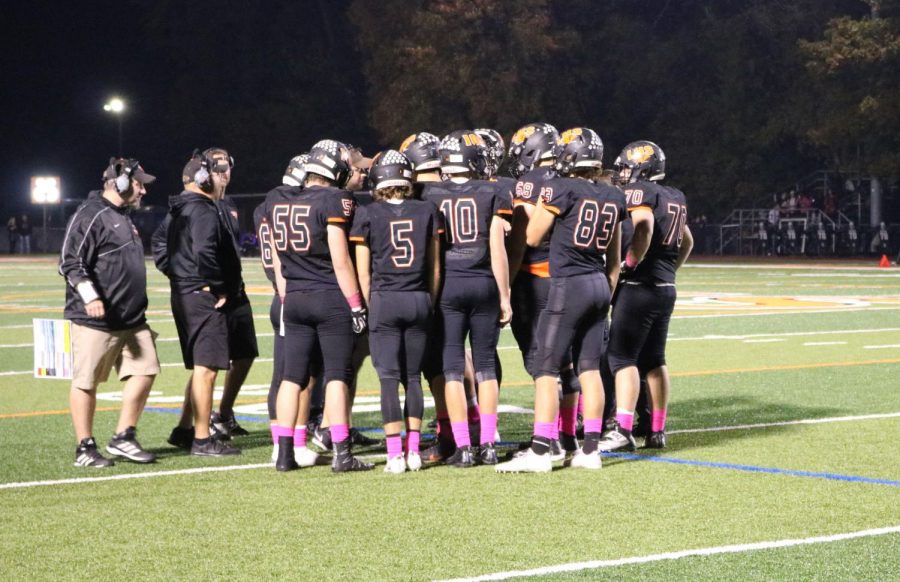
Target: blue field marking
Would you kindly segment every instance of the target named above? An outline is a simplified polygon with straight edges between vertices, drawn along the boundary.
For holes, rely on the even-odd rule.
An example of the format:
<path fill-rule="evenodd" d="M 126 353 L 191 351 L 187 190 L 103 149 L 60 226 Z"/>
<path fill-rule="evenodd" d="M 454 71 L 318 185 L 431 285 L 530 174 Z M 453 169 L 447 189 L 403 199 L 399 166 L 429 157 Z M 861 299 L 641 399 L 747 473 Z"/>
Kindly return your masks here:
<path fill-rule="evenodd" d="M 883 479 L 823 472 L 817 472 L 781 469 L 776 468 L 727 463 L 721 463 L 666 457 L 638 455 L 640 454 L 607 452 L 602 454 L 609 457 L 633 460 L 646 461 L 734 470 L 748 472 L 775 474 L 843 481 L 893 486 L 900 487 L 900 481 L 896 480 Z"/>

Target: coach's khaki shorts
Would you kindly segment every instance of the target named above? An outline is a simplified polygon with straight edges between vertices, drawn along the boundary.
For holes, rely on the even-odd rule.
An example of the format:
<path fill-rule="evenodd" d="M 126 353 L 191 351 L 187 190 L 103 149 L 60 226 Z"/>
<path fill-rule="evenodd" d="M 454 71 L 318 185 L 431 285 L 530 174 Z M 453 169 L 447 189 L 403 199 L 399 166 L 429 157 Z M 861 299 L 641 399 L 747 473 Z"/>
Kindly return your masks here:
<path fill-rule="evenodd" d="M 72 335 L 74 366 L 73 386 L 80 389 L 94 390 L 97 385 L 106 381 L 114 365 L 121 381 L 135 375 L 152 376 L 161 372 L 155 345 L 157 334 L 145 324 L 127 330 L 113 331 L 100 330 L 72 323 Z"/>

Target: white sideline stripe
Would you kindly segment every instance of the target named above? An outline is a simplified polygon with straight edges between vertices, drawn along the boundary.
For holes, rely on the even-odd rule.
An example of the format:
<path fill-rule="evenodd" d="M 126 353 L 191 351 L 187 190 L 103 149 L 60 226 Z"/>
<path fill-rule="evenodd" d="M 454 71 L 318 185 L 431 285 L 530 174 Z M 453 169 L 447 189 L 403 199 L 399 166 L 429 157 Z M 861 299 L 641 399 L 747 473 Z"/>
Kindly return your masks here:
<path fill-rule="evenodd" d="M 0 344 L 0 348 L 18 348 L 31 347 L 34 345 L 31 343 L 24 343 L 22 344 Z"/>
<path fill-rule="evenodd" d="M 748 339 L 743 341 L 743 343 L 761 343 L 782 342 L 786 340 L 782 338 L 761 338 L 759 339 Z"/>
<path fill-rule="evenodd" d="M 0 483 L 0 490 L 4 489 L 27 488 L 43 486 L 60 485 L 151 477 L 162 477 L 170 475 L 175 475 L 248 469 L 271 467 L 271 463 L 259 464 L 237 465 L 217 467 L 203 467 L 199 468 L 108 476 L 27 482 Z M 890 413 L 813 419 L 731 426 L 676 430 L 667 431 L 671 434 L 679 434 L 761 428 L 799 424 L 813 424 L 871 419 L 878 419 L 900 417 L 900 412 Z M 364 459 L 380 459 L 385 458 L 386 454 L 359 455 Z"/>
<path fill-rule="evenodd" d="M 881 328 L 877 329 L 826 330 L 820 331 L 797 332 L 765 333 L 738 335 L 717 335 L 713 334 L 694 337 L 669 337 L 668 341 L 686 341 L 709 340 L 743 340 L 752 338 L 773 337 L 791 337 L 812 336 L 842 334 L 879 333 L 900 332 L 900 328 Z"/>
<path fill-rule="evenodd" d="M 891 311 L 900 310 L 900 307 L 861 307 L 859 308 L 833 308 L 816 310 L 802 309 L 795 311 L 783 311 L 740 313 L 707 314 L 703 315 L 673 315 L 670 319 L 691 319 L 712 318 L 735 317 L 752 317 L 761 316 L 807 314 L 836 313 L 844 313 L 866 311 L 866 312 L 883 311 Z M 739 306 L 734 309 L 741 309 Z"/>
<path fill-rule="evenodd" d="M 865 349 L 881 349 L 896 348 L 900 348 L 900 344 L 891 344 L 887 345 L 868 345 L 862 347 Z"/>
<path fill-rule="evenodd" d="M 839 341 L 833 341 L 831 342 L 805 342 L 801 345 L 806 346 L 819 346 L 840 345 L 845 345 L 849 342 Z"/>
<path fill-rule="evenodd" d="M 875 266 L 845 266 L 833 265 L 835 266 L 821 265 L 809 266 L 796 264 L 792 265 L 744 264 L 711 264 L 689 263 L 683 266 L 687 268 L 712 269 L 746 269 L 759 270 L 763 268 L 766 270 L 818 270 L 851 271 L 879 271 L 883 268 Z"/>
<path fill-rule="evenodd" d="M 78 478 L 0 484 L 0 489 L 30 488 L 35 487 L 57 485 L 98 482 L 147 478 L 162 476 L 193 474 L 216 472 L 221 472 L 272 467 L 271 462 L 261 464 L 254 464 L 196 468 L 166 471 L 160 471 L 106 476 L 100 477 Z"/>
<path fill-rule="evenodd" d="M 739 430 L 781 426 L 815 424 L 875 419 L 896 418 L 900 417 L 900 412 L 893 413 L 885 413 L 865 415 L 834 417 L 775 422 L 702 428 L 673 430 L 667 432 L 670 434 L 681 434 L 711 432 Z"/>
<path fill-rule="evenodd" d="M 473 582 L 501 580 L 517 577 L 529 577 L 612 567 L 624 565 L 637 564 L 699 556 L 706 556 L 799 546 L 840 541 L 900 533 L 900 525 L 832 535 L 741 544 L 684 550 L 673 552 L 607 560 L 600 560 L 556 565 L 528 570 L 510 571 L 465 578 L 447 580 L 443 582 Z"/>

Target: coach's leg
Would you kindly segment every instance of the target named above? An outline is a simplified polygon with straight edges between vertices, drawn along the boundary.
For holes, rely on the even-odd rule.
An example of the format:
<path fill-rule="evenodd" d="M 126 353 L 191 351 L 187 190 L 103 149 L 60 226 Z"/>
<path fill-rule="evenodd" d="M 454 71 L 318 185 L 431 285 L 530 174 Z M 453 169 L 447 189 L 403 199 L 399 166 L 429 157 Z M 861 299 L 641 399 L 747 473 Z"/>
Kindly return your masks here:
<path fill-rule="evenodd" d="M 254 362 L 254 358 L 244 358 L 246 359 L 233 360 L 229 369 L 226 373 L 222 397 L 219 409 L 220 413 L 223 418 L 233 418 L 233 407 L 242 386 Z"/>
<path fill-rule="evenodd" d="M 156 376 L 134 375 L 127 380 L 123 389 L 122 400 L 122 407 L 115 433 L 120 433 L 126 430 L 127 428 L 136 426 L 144 408 Z"/>
<path fill-rule="evenodd" d="M 85 439 L 91 437 L 93 432 L 93 422 L 96 406 L 96 388 L 81 388 L 77 387 L 73 384 L 70 390 L 70 409 L 76 436 L 76 440 L 80 442 Z"/>
<path fill-rule="evenodd" d="M 184 399 L 181 413 L 177 427 L 182 429 L 189 430 L 193 427 L 193 411 L 191 391 L 193 380 L 193 375 L 187 379 L 184 391 Z"/>
<path fill-rule="evenodd" d="M 195 364 L 191 382 L 191 401 L 194 413 L 195 439 L 205 439 L 210 437 L 209 422 L 212 407 L 213 390 L 218 370 Z"/>

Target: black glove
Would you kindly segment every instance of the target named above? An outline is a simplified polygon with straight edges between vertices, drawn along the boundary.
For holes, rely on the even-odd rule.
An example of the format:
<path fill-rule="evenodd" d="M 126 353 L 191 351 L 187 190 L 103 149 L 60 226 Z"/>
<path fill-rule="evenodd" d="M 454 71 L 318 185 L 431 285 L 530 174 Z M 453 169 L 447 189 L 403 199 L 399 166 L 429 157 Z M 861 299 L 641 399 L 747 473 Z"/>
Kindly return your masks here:
<path fill-rule="evenodd" d="M 622 279 L 626 278 L 631 275 L 634 271 L 636 267 L 629 267 L 624 259 L 621 263 L 619 277 L 620 283 Z"/>
<path fill-rule="evenodd" d="M 364 333 L 367 327 L 367 310 L 363 307 L 351 310 L 352 324 L 353 332 L 358 335 Z"/>

